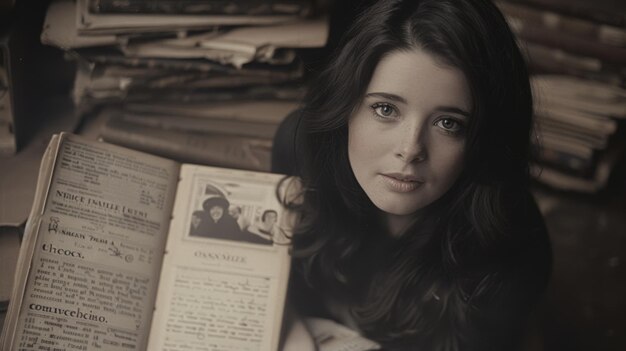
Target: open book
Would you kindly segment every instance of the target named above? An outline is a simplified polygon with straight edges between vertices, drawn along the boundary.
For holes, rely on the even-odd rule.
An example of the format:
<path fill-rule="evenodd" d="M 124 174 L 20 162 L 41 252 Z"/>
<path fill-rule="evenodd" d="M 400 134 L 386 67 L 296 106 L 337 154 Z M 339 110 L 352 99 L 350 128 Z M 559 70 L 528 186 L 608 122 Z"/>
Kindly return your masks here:
<path fill-rule="evenodd" d="M 281 206 L 280 196 L 287 196 L 297 189 L 297 181 L 279 175 L 184 164 L 117 146 L 88 140 L 66 133 L 53 137 L 43 158 L 34 203 L 21 248 L 13 292 L 0 343 L 1 350 L 277 350 L 289 270 L 289 237 L 294 220 L 293 215 Z"/>

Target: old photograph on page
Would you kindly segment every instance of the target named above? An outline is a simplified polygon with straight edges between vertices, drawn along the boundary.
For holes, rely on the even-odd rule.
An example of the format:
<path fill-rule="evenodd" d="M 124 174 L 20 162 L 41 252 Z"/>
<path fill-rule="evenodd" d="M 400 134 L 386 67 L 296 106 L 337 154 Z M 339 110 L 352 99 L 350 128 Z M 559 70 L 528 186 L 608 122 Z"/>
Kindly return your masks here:
<path fill-rule="evenodd" d="M 145 349 L 156 287 L 178 174 L 178 165 L 171 161 L 100 143 L 88 142 L 74 136 L 62 135 L 61 141 L 43 211 L 37 218 L 38 237 L 21 307 L 12 349 L 32 350 L 35 345 L 49 345 L 51 349 L 112 350 Z"/>
<path fill-rule="evenodd" d="M 289 240 L 291 229 L 290 215 L 285 211 L 276 196 L 277 185 L 284 176 L 279 175 L 196 166 L 183 165 L 163 266 L 148 349 L 190 350 L 272 350 L 277 348 L 289 269 Z"/>

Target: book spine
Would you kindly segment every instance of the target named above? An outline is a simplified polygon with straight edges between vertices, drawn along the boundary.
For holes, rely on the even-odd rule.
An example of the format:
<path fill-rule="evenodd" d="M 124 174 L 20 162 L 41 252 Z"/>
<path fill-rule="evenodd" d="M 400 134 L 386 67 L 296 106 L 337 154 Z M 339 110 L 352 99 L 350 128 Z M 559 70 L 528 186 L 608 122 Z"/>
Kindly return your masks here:
<path fill-rule="evenodd" d="M 622 28 L 591 21 L 577 18 L 568 15 L 524 5 L 520 4 L 501 2 L 496 3 L 510 22 L 520 21 L 525 25 L 531 25 L 544 27 L 549 29 L 574 35 L 594 41 L 598 41 L 606 44 L 621 47 L 626 46 L 626 30 Z"/>
<path fill-rule="evenodd" d="M 574 35 L 553 30 L 544 27 L 525 25 L 521 23 L 512 25 L 512 29 L 518 36 L 526 41 L 564 50 L 573 53 L 585 56 L 596 58 L 606 62 L 621 65 L 626 61 L 626 48 L 610 46 L 599 42 L 580 38 Z"/>
<path fill-rule="evenodd" d="M 270 15 L 292 15 L 305 16 L 309 14 L 312 6 L 311 1 L 305 0 L 276 0 L 270 1 L 248 0 L 225 1 L 223 0 L 147 0 L 127 0 L 123 1 L 115 0 L 90 0 L 88 8 L 91 13 L 98 14 L 167 14 L 177 15 L 192 14 L 223 15 L 253 15 L 257 16 Z"/>
<path fill-rule="evenodd" d="M 12 102 L 12 91 L 10 83 L 9 85 L 8 73 L 2 65 L 2 54 L 0 51 L 0 156 L 9 156 L 15 154 L 17 150 L 14 122 L 14 116 Z"/>
<path fill-rule="evenodd" d="M 149 115 L 127 114 L 122 118 L 126 121 L 140 125 L 168 130 L 194 132 L 200 132 L 210 134 L 214 134 L 240 136 L 269 139 L 272 139 L 278 127 L 277 124 L 260 123 L 239 121 L 224 119 L 209 119 L 183 116 L 161 115 Z"/>
<path fill-rule="evenodd" d="M 275 86 L 263 85 L 249 87 L 225 89 L 191 89 L 185 88 L 173 89 L 152 89 L 146 88 L 129 91 L 127 95 L 119 101 L 135 102 L 160 100 L 159 101 L 179 102 L 183 101 L 188 102 L 224 102 L 236 100 L 254 100 L 252 99 L 267 100 L 274 99 L 279 100 L 296 101 L 304 96 L 305 89 L 300 85 L 287 85 Z"/>
<path fill-rule="evenodd" d="M 530 69 L 533 74 L 566 74 L 581 78 L 596 80 L 609 84 L 617 86 L 626 86 L 626 67 L 621 67 L 617 65 L 610 65 L 597 58 L 583 56 L 570 53 L 560 49 L 520 40 L 522 50 L 526 57 Z"/>
<path fill-rule="evenodd" d="M 555 149 L 543 148 L 541 151 L 539 158 L 541 162 L 574 175 L 583 176 L 588 176 L 592 173 L 595 163 L 595 158 L 586 158 L 573 154 Z"/>
<path fill-rule="evenodd" d="M 272 141 L 263 139 L 232 136 L 202 134 L 160 129 L 126 121 L 118 117 L 112 117 L 106 124 L 101 136 L 105 141 L 138 150 L 173 159 L 179 161 L 223 167 L 262 171 L 269 171 L 270 165 L 270 158 Z"/>
<path fill-rule="evenodd" d="M 623 2 L 619 5 L 618 1 L 611 2 L 615 8 L 610 8 L 598 1 L 578 0 L 513 0 L 510 2 L 522 3 L 539 7 L 552 11 L 588 20 L 619 27 L 626 28 L 626 7 Z"/>

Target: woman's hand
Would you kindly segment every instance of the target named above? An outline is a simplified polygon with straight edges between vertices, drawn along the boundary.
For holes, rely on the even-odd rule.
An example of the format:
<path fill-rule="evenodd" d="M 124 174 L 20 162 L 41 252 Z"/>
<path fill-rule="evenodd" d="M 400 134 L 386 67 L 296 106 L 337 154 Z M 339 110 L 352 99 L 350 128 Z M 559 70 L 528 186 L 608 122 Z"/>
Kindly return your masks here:
<path fill-rule="evenodd" d="M 286 307 L 284 322 L 283 320 L 284 329 L 283 338 L 284 336 L 282 351 L 314 351 L 317 349 L 313 338 L 302 319 L 288 304 Z"/>

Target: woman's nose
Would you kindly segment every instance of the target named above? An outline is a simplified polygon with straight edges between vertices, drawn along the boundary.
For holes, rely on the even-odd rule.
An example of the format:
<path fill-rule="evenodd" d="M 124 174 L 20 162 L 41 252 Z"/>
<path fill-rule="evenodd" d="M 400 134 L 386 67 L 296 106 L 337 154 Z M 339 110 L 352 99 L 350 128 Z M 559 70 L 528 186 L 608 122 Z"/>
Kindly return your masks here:
<path fill-rule="evenodd" d="M 401 129 L 402 134 L 398 141 L 397 147 L 395 151 L 395 155 L 406 163 L 419 162 L 425 160 L 427 156 L 427 152 L 422 133 L 422 129 L 419 127 L 411 127 Z"/>

